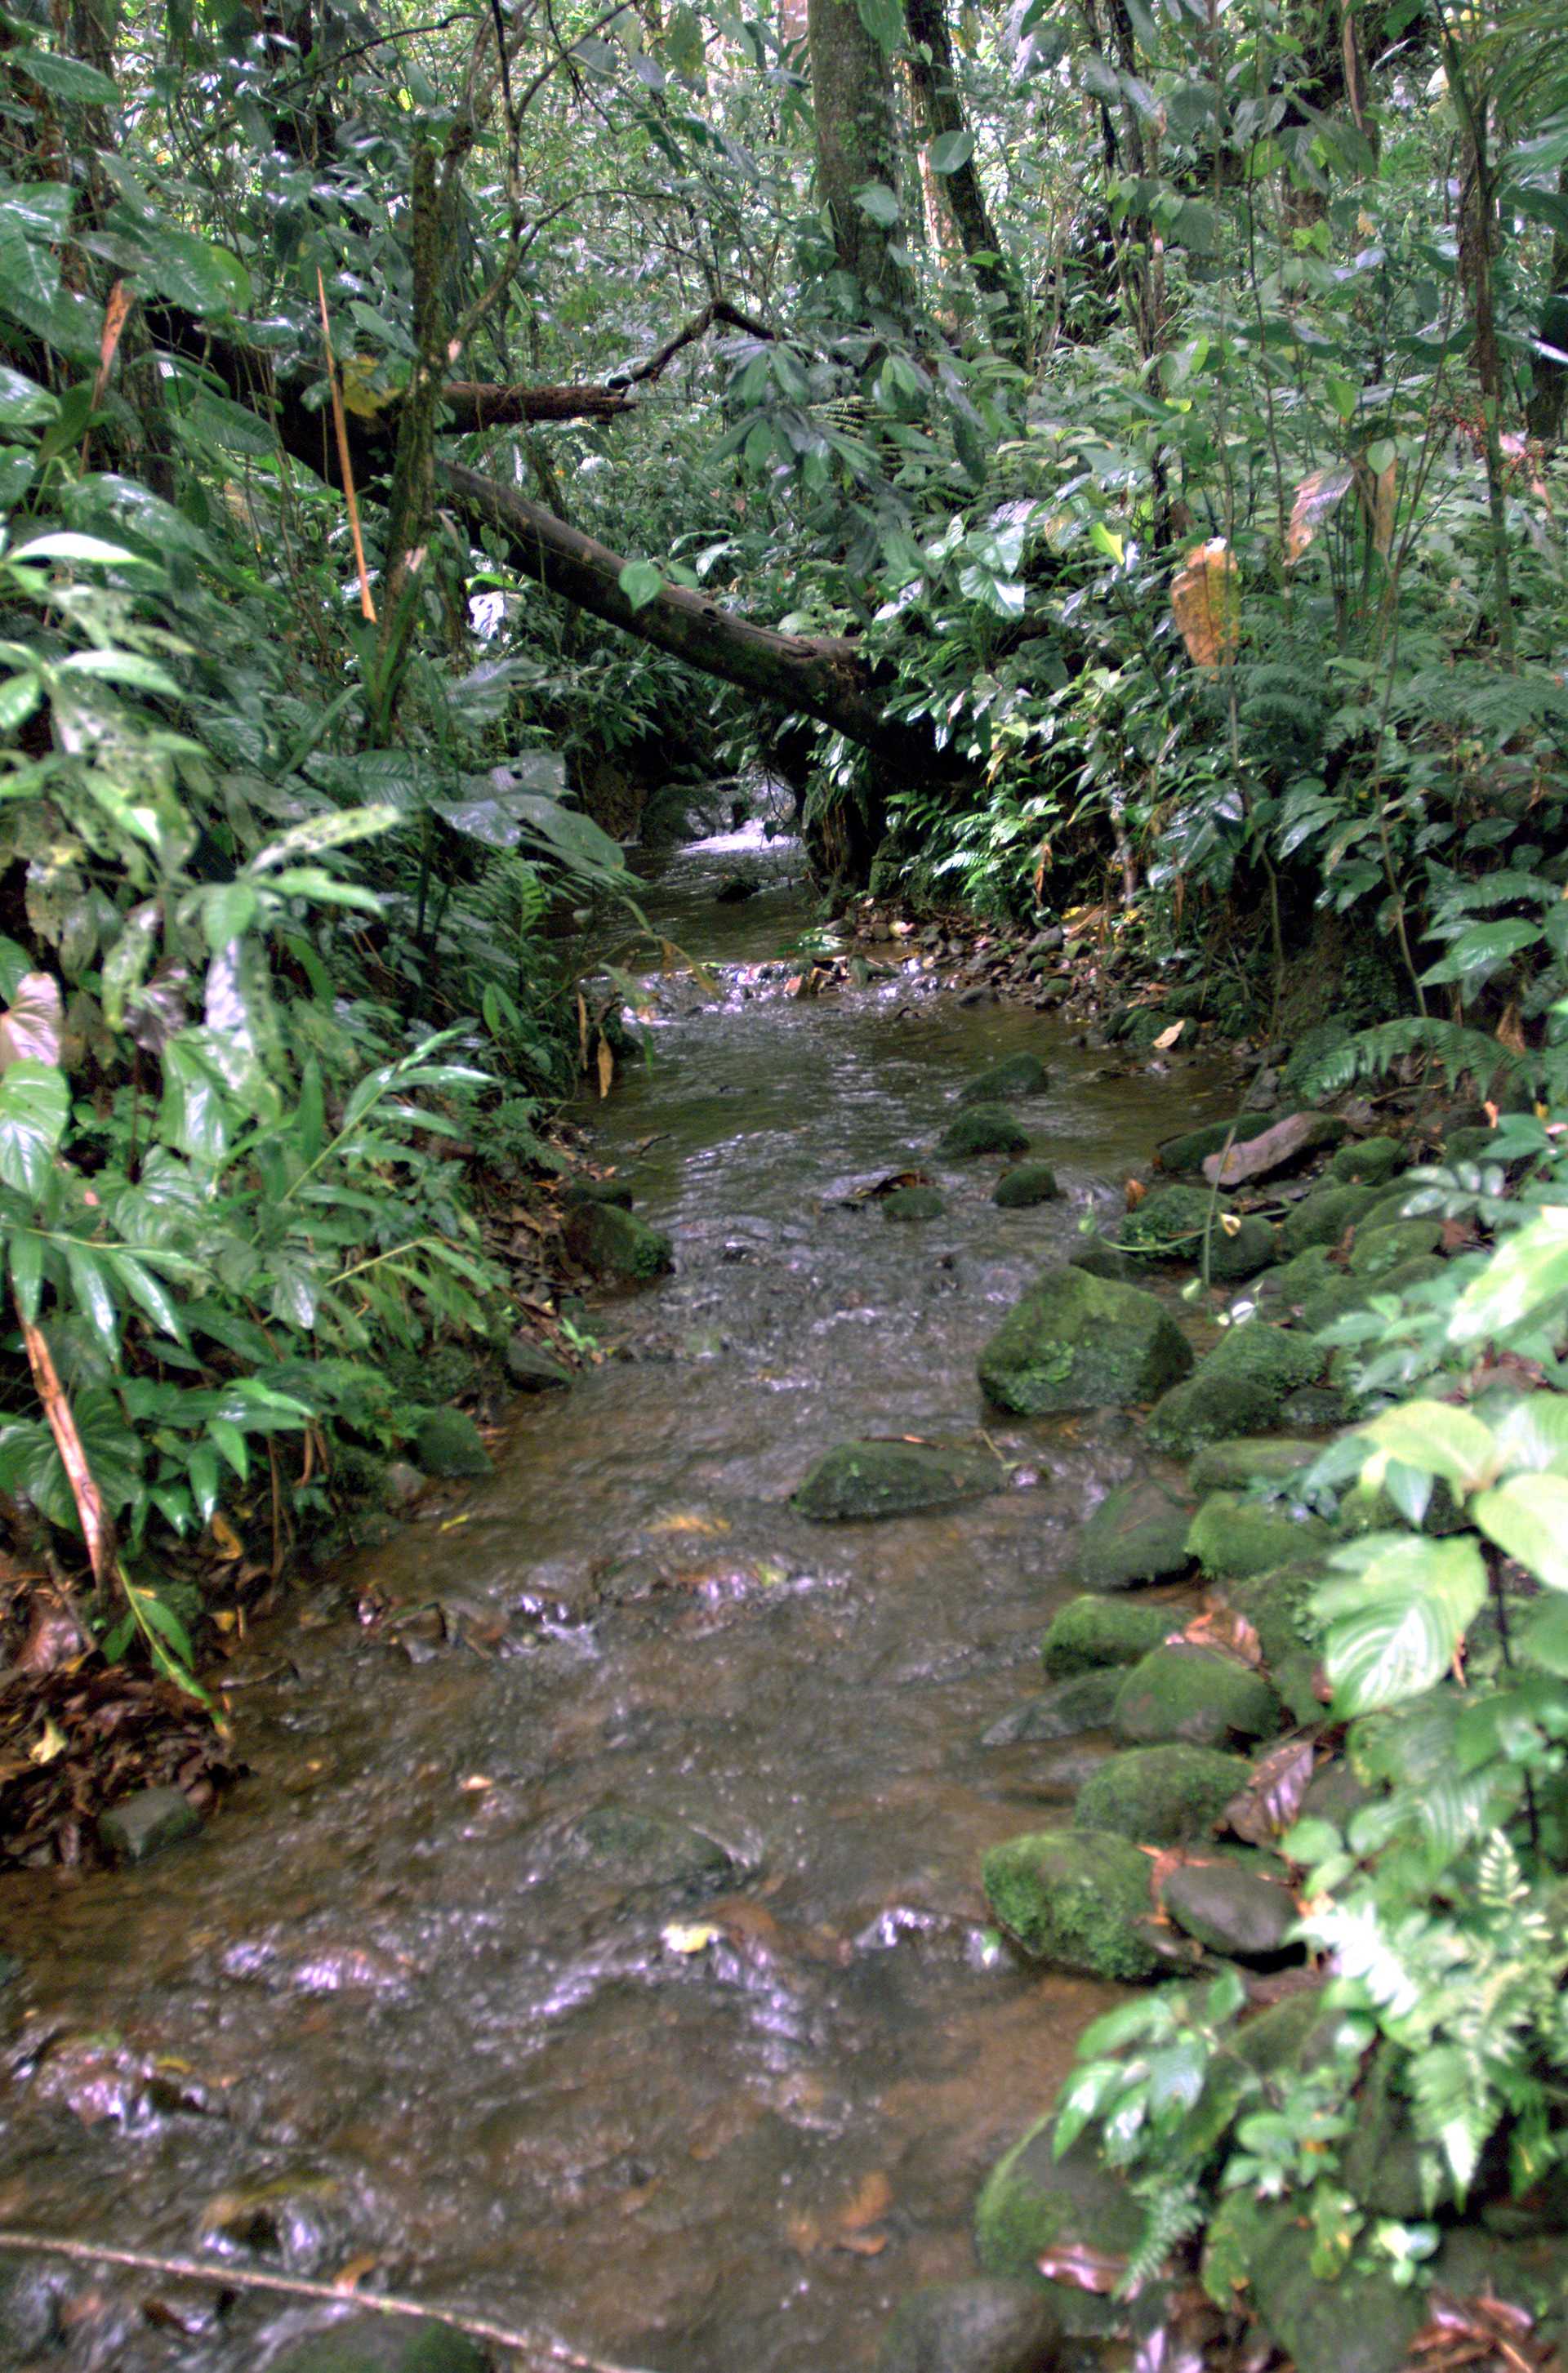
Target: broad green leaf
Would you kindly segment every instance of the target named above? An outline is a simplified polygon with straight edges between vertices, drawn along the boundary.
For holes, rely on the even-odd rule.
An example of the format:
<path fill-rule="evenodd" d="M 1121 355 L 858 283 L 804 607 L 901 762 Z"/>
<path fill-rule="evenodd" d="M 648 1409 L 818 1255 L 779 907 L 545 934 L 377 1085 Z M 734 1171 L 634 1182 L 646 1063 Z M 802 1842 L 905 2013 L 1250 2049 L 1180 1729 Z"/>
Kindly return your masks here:
<path fill-rule="evenodd" d="M 41 1195 L 69 1116 L 69 1090 L 62 1072 L 29 1058 L 15 1061 L 0 1080 L 0 1181 L 36 1198 Z"/>
<path fill-rule="evenodd" d="M 664 581 L 659 567 L 649 559 L 629 561 L 619 572 L 617 581 L 620 589 L 635 612 L 648 606 L 659 598 Z"/>
<path fill-rule="evenodd" d="M 1497 1247 L 1482 1272 L 1465 1289 L 1449 1321 L 1447 1331 L 1450 1342 L 1466 1345 L 1489 1338 L 1504 1338 L 1546 1304 L 1568 1292 L 1568 1207 L 1550 1205 Z"/>
<path fill-rule="evenodd" d="M 23 1317 L 29 1323 L 36 1322 L 41 1303 L 43 1280 L 43 1243 L 41 1237 L 32 1230 L 11 1230 L 6 1236 L 13 1295 Z"/>
<path fill-rule="evenodd" d="M 930 170 L 940 175 L 950 175 L 970 161 L 975 150 L 974 135 L 966 129 L 956 129 L 943 134 L 930 143 L 927 155 Z"/>
<path fill-rule="evenodd" d="M 52 975 L 32 972 L 17 983 L 7 1010 L 0 1017 L 0 1075 L 25 1059 L 49 1068 L 60 1065 L 64 1033 L 64 1014 L 59 983 Z"/>
<path fill-rule="evenodd" d="M 1333 1710 L 1339 1719 L 1400 1702 L 1429 1689 L 1447 1669 L 1485 1596 L 1487 1575 L 1479 1548 L 1470 1536 L 1437 1540 L 1407 1536 L 1385 1536 L 1365 1546 L 1371 1551 L 1354 1577 L 1324 1584 L 1314 1596 L 1314 1608 L 1328 1626 L 1324 1653 L 1325 1669 L 1334 1690 Z M 1345 1566 L 1357 1552 L 1340 1551 L 1333 1562 Z"/>
<path fill-rule="evenodd" d="M 1503 1471 L 1539 1471 L 1568 1460 L 1568 1397 L 1545 1389 L 1525 1395 L 1494 1423 L 1493 1431 Z"/>
<path fill-rule="evenodd" d="M 8 186 L 0 192 L 0 228 L 8 228 L 25 237 L 58 242 L 66 237 L 76 193 L 69 182 L 53 181 Z"/>
<path fill-rule="evenodd" d="M 1493 1542 L 1551 1589 L 1568 1591 L 1568 1479 L 1549 1473 L 1515 1475 L 1497 1488 L 1480 1494 L 1471 1504 L 1473 1517 Z"/>
<path fill-rule="evenodd" d="M 72 1292 L 78 1309 L 85 1315 L 96 1336 L 113 1360 L 119 1353 L 119 1312 L 103 1257 L 88 1246 L 71 1241 L 64 1249 Z"/>
<path fill-rule="evenodd" d="M 882 50 L 891 57 L 905 39 L 906 29 L 904 10 L 900 0 L 855 0 L 857 13 L 865 30 Z"/>
<path fill-rule="evenodd" d="M 148 567 L 146 560 L 123 547 L 96 537 L 70 531 L 48 532 L 16 549 L 9 556 L 14 565 L 32 565 L 45 560 L 122 567 Z"/>
<path fill-rule="evenodd" d="M 1465 991 L 1476 988 L 1528 947 L 1539 943 L 1543 936 L 1541 924 L 1518 918 L 1474 925 L 1452 942 L 1444 957 L 1421 976 L 1424 985 L 1457 984 Z"/>
<path fill-rule="evenodd" d="M 1488 1427 L 1469 1412 L 1445 1403 L 1416 1399 L 1392 1409 L 1361 1429 L 1361 1434 L 1397 1460 L 1469 1490 L 1487 1479 L 1498 1464 L 1498 1448 Z"/>
<path fill-rule="evenodd" d="M 870 218 L 883 228 L 893 228 L 901 222 L 901 209 L 897 196 L 892 189 L 883 183 L 872 182 L 854 192 L 854 202 Z"/>
<path fill-rule="evenodd" d="M 267 871 L 390 829 L 404 821 L 399 810 L 389 805 L 365 806 L 313 819 L 295 826 L 258 851 L 245 871 L 253 877 Z"/>
<path fill-rule="evenodd" d="M 50 306 L 59 288 L 61 277 L 60 261 L 49 246 L 41 244 L 6 227 L 0 213 L 0 298 L 9 306 Z"/>
<path fill-rule="evenodd" d="M 1559 1678 L 1568 1679 L 1568 1603 L 1553 1598 L 1534 1607 L 1515 1632 L 1515 1645 L 1520 1654 Z"/>
<path fill-rule="evenodd" d="M 120 96 L 112 80 L 99 70 L 76 58 L 33 48 L 11 51 L 6 63 L 55 97 L 94 105 L 113 105 Z"/>
<path fill-rule="evenodd" d="M 208 946 L 216 954 L 249 929 L 259 910 L 258 892 L 248 883 L 240 881 L 217 886 L 204 895 L 202 902 L 202 926 Z"/>
<path fill-rule="evenodd" d="M 251 281 L 243 264 L 229 251 L 161 221 L 142 230 L 150 273 L 160 294 L 198 314 L 246 311 L 251 300 Z"/>

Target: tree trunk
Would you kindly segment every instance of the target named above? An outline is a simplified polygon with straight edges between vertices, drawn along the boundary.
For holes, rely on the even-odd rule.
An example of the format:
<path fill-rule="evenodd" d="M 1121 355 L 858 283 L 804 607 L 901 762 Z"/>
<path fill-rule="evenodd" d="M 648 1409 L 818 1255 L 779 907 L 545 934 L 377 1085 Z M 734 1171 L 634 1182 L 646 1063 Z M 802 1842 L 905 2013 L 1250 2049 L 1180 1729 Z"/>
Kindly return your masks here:
<path fill-rule="evenodd" d="M 930 177 L 940 185 L 934 203 L 951 215 L 977 285 L 993 305 L 996 343 L 1015 351 L 1021 336 L 1019 292 L 1007 268 L 973 158 L 947 175 Z M 911 42 L 911 78 L 925 132 L 932 138 L 967 130 L 957 86 L 951 41 L 942 0 L 905 0 L 906 20 Z"/>
<path fill-rule="evenodd" d="M 1550 447 L 1562 440 L 1565 413 L 1568 409 L 1568 365 L 1538 354 L 1533 360 L 1534 386 L 1528 408 L 1527 420 L 1530 434 Z M 1568 352 L 1568 230 L 1560 228 L 1554 233 L 1548 289 L 1539 331 L 1541 341 L 1561 352 Z M 1568 168 L 1559 169 L 1558 193 L 1568 202 Z"/>
<path fill-rule="evenodd" d="M 861 320 L 881 313 L 903 327 L 916 310 L 913 276 L 903 254 L 904 230 L 898 202 L 900 169 L 890 61 L 862 23 L 854 0 L 808 0 L 808 37 L 820 195 L 827 207 L 839 269 L 856 286 L 851 309 Z M 893 210 L 892 220 L 880 221 L 858 201 L 870 187 L 883 191 L 881 211 Z"/>

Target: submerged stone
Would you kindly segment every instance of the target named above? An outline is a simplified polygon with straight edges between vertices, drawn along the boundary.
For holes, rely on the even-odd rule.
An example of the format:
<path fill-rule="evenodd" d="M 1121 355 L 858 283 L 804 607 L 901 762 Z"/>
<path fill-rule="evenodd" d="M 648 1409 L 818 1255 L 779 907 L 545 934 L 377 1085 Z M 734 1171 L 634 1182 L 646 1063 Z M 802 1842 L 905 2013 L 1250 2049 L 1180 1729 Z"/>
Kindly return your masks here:
<path fill-rule="evenodd" d="M 1310 1338 L 1287 1332 L 1257 1317 L 1233 1326 L 1189 1378 L 1166 1393 L 1151 1414 L 1148 1436 L 1157 1447 L 1175 1452 L 1195 1451 L 1205 1443 L 1267 1429 L 1290 1392 L 1316 1379 L 1326 1356 Z"/>
<path fill-rule="evenodd" d="M 423 1475 L 441 1479 L 484 1478 L 491 1472 L 492 1461 L 474 1420 L 456 1409 L 429 1410 L 420 1422 L 413 1444 L 415 1460 Z"/>
<path fill-rule="evenodd" d="M 968 1157 L 994 1153 L 1022 1153 L 1030 1144 L 1029 1132 L 1001 1105 L 977 1105 L 960 1114 L 944 1130 L 939 1141 L 939 1151 L 951 1157 Z"/>
<path fill-rule="evenodd" d="M 1039 2282 L 981 2277 L 928 2286 L 907 2297 L 897 2309 L 874 2362 L 873 2373 L 1048 2373 L 1059 2357 L 1062 2326 L 1055 2308 Z"/>
<path fill-rule="evenodd" d="M 122 1863 L 139 1864 L 200 1830 L 204 1817 L 176 1786 L 157 1786 L 139 1790 L 99 1815 L 97 1826 L 100 1843 Z"/>
<path fill-rule="evenodd" d="M 1185 1573 L 1192 1560 L 1187 1545 L 1191 1515 L 1191 1504 L 1177 1499 L 1158 1482 L 1146 1477 L 1110 1491 L 1081 1529 L 1070 1561 L 1072 1578 L 1093 1592 L 1113 1592 Z"/>
<path fill-rule="evenodd" d="M 977 1374 L 988 1397 L 1003 1409 L 1027 1416 L 1124 1405 L 1148 1399 L 1188 1373 L 1193 1360 L 1189 1345 L 1169 1314 L 1153 1296 L 1135 1287 L 1100 1279 L 1070 1266 L 1047 1271 L 1021 1298 L 980 1353 Z"/>
<path fill-rule="evenodd" d="M 790 1499 L 795 1511 L 809 1520 L 825 1522 L 890 1517 L 971 1500 L 1000 1490 L 1004 1478 L 1000 1462 L 988 1454 L 899 1442 L 867 1440 L 839 1444 L 816 1462 Z"/>
<path fill-rule="evenodd" d="M 590 1864 L 608 1876 L 636 1887 L 679 1889 L 687 1894 L 709 1893 L 734 1882 L 740 1873 L 732 1855 L 716 1841 L 686 1821 L 607 1801 L 582 1817 L 568 1833 L 568 1849 L 571 1859 Z"/>
<path fill-rule="evenodd" d="M 1049 1082 L 1046 1065 L 1032 1052 L 1021 1051 L 999 1059 L 974 1077 L 960 1092 L 958 1102 L 963 1105 L 985 1105 L 1010 1098 L 1041 1093 Z"/>
<path fill-rule="evenodd" d="M 924 1222 L 942 1217 L 947 1207 L 939 1190 L 932 1186 L 917 1185 L 895 1189 L 880 1198 L 883 1219 L 896 1222 Z"/>
<path fill-rule="evenodd" d="M 1047 1742 L 1072 1737 L 1108 1724 L 1120 1678 L 1119 1670 L 1101 1667 L 1071 1677 L 1015 1708 L 990 1726 L 980 1740 L 983 1747 L 997 1747 L 1028 1741 Z"/>
<path fill-rule="evenodd" d="M 1245 1757 L 1205 1747 L 1176 1743 L 1126 1750 L 1106 1760 L 1082 1788 L 1074 1810 L 1074 1826 L 1117 1833 L 1140 1843 L 1162 1846 L 1197 1843 L 1211 1835 L 1225 1806 L 1246 1786 L 1251 1768 Z"/>
<path fill-rule="evenodd" d="M 505 1356 L 508 1379 L 517 1390 L 530 1392 L 568 1387 L 572 1382 L 572 1372 L 551 1354 L 534 1338 L 520 1330 L 508 1340 Z"/>
<path fill-rule="evenodd" d="M 1234 1738 L 1250 1740 L 1270 1737 L 1280 1728 L 1281 1709 L 1275 1692 L 1263 1677 L 1233 1658 L 1184 1643 L 1166 1643 L 1152 1651 L 1129 1672 L 1118 1693 L 1113 1718 L 1117 1733 L 1133 1746 L 1179 1740 L 1197 1745 L 1220 1746 Z"/>
<path fill-rule="evenodd" d="M 976 2208 L 976 2251 L 982 2268 L 994 2276 L 1034 2280 L 1055 2305 L 1066 2330 L 1078 2336 L 1106 2332 L 1126 2311 L 1120 2303 L 1066 2283 L 1043 2281 L 1037 2264 L 1043 2254 L 1081 2245 L 1111 2255 L 1131 2253 L 1141 2237 L 1145 2215 L 1120 2176 L 1104 2166 L 1093 2138 L 1085 2135 L 1059 2157 L 1054 2151 L 1055 2112 L 1041 2117 L 995 2165 L 982 2188 Z"/>
<path fill-rule="evenodd" d="M 1003 1175 L 995 1186 L 992 1199 L 1000 1209 L 1026 1209 L 1059 1198 L 1060 1191 L 1055 1175 L 1049 1164 L 1043 1162 L 1023 1163 Z"/>
<path fill-rule="evenodd" d="M 360 2313 L 297 2343 L 273 2360 L 274 2373 L 488 2373 L 489 2356 L 468 2336 L 437 2321 Z"/>
<path fill-rule="evenodd" d="M 989 1849 L 983 1860 L 982 1876 L 987 1900 L 1000 1925 L 1032 1957 L 1059 1968 L 1100 1978 L 1137 1981 L 1153 1975 L 1161 1961 L 1149 1935 L 1150 1863 L 1137 1847 L 1120 1836 L 1082 1829 L 1053 1829 L 1025 1833 Z"/>
<path fill-rule="evenodd" d="M 1177 1610 L 1090 1596 L 1070 1601 L 1053 1618 L 1041 1644 L 1046 1675 L 1059 1679 L 1107 1667 L 1123 1667 L 1136 1664 L 1181 1623 Z"/>
<path fill-rule="evenodd" d="M 573 1214 L 567 1232 L 568 1247 L 596 1274 L 628 1282 L 647 1281 L 670 1269 L 673 1264 L 673 1246 L 670 1237 L 632 1212 L 595 1200 Z"/>

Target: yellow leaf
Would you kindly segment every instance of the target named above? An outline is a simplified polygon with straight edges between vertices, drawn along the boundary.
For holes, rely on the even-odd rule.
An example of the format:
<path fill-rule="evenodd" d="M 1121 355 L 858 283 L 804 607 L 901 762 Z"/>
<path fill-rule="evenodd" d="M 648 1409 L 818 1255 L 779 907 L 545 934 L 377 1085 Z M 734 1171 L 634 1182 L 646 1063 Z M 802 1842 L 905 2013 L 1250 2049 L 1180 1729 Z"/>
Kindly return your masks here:
<path fill-rule="evenodd" d="M 601 1034 L 597 1050 L 597 1073 L 600 1096 L 602 1100 L 608 1095 L 614 1073 L 614 1055 L 607 1039 Z"/>
<path fill-rule="evenodd" d="M 29 1750 L 29 1760 L 36 1765 L 43 1766 L 52 1762 L 66 1750 L 68 1741 L 52 1718 L 46 1718 L 41 1737 Z"/>
<path fill-rule="evenodd" d="M 1174 1023 L 1157 1036 L 1153 1043 L 1155 1050 L 1164 1050 L 1174 1046 L 1181 1036 L 1187 1023 L 1184 1017 Z"/>
<path fill-rule="evenodd" d="M 1240 641 L 1240 599 L 1235 559 L 1224 538 L 1215 538 L 1193 548 L 1171 586 L 1172 614 L 1194 663 L 1208 672 L 1235 659 Z"/>
<path fill-rule="evenodd" d="M 675 1512 L 652 1521 L 647 1529 L 652 1534 L 714 1536 L 728 1532 L 731 1528 L 728 1520 L 695 1512 Z"/>
<path fill-rule="evenodd" d="M 209 1529 L 221 1555 L 225 1561 L 234 1561 L 243 1556 L 243 1545 L 233 1527 L 220 1511 L 215 1510 L 210 1520 Z"/>
<path fill-rule="evenodd" d="M 346 410 L 361 418 L 374 418 L 392 399 L 392 391 L 377 392 L 372 384 L 377 366 L 373 357 L 355 355 L 344 358 L 340 366 L 343 402 Z"/>
<path fill-rule="evenodd" d="M 1219 1216 L 1221 1228 L 1227 1237 L 1234 1237 L 1239 1233 L 1242 1222 L 1240 1216 L 1230 1212 L 1222 1212 Z"/>
<path fill-rule="evenodd" d="M 689 1956 L 704 1950 L 720 1933 L 717 1927 L 704 1923 L 672 1923 L 661 1931 L 661 1941 L 667 1949 L 677 1954 Z"/>

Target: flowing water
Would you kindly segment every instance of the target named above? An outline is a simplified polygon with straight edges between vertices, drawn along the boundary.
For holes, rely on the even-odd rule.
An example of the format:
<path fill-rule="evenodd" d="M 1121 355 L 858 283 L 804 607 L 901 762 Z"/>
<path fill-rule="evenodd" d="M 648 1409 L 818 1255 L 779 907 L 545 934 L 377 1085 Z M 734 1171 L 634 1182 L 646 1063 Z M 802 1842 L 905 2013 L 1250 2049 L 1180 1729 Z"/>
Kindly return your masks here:
<path fill-rule="evenodd" d="M 1023 1969 L 988 1935 L 977 1873 L 989 1843 L 1065 1813 L 1062 1750 L 980 1741 L 1038 1683 L 1037 1649 L 1077 1520 L 1132 1467 L 1136 1435 L 1124 1416 L 1020 1426 L 983 1411 L 973 1360 L 1003 1307 L 1157 1140 L 1211 1109 L 1205 1071 L 1123 1074 L 1040 1015 L 925 993 L 904 949 L 864 987 L 813 999 L 789 996 L 779 955 L 808 920 L 794 848 L 742 838 L 649 860 L 649 913 L 716 973 L 664 988 L 655 1059 L 593 1115 L 595 1153 L 636 1181 L 641 1210 L 675 1237 L 674 1277 L 596 1308 L 590 1323 L 616 1356 L 509 1416 L 491 1481 L 445 1492 L 389 1544 L 360 1555 L 252 1636 L 233 1706 L 245 1777 L 204 1837 L 134 1872 L 13 1876 L 0 1884 L 0 1937 L 27 1965 L 11 1994 L 0 2221 L 326 2277 L 353 2263 L 369 2282 L 529 2325 L 663 2373 L 827 2373 L 868 2363 L 889 2309 L 914 2285 L 972 2271 L 968 2213 L 988 2162 L 1047 2100 L 1105 1988 Z M 251 2373 L 322 2313 L 132 2276 L 8 2262 L 20 2332 L 47 2280 L 65 2333 L 49 2366 Z M 975 1440 L 981 1428 L 1012 1465 L 1012 1489 L 955 1510 L 872 1525 L 812 1526 L 785 1503 L 815 1455 L 857 1433 Z M 930 1153 L 955 1089 L 981 1063 L 1028 1046 L 1051 1063 L 1050 1091 L 1022 1108 L 1065 1194 L 1032 1212 L 994 1208 L 994 1162 L 945 1169 Z M 944 1219 L 897 1226 L 850 1190 L 924 1159 L 947 1194 Z M 644 1814 L 696 1827 L 730 1862 L 670 1831 L 639 1863 L 605 1853 Z M 743 906 L 713 902 L 739 858 L 767 881 Z"/>

